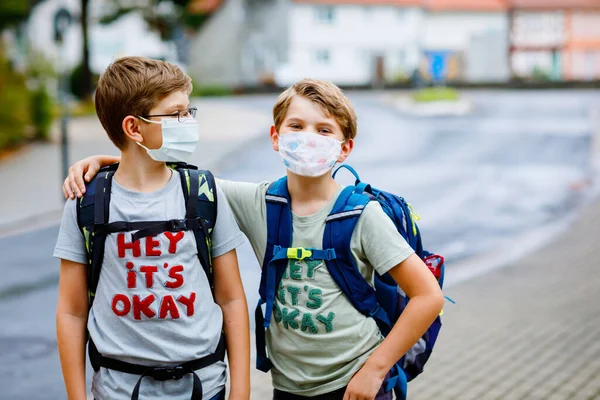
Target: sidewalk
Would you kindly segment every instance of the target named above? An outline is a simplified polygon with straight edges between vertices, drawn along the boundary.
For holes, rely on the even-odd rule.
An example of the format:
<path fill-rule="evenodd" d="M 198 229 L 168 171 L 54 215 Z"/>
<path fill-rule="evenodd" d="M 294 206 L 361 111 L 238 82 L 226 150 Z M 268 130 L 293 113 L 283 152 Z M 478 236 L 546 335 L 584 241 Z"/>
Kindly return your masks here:
<path fill-rule="evenodd" d="M 456 301 L 457 305 L 446 305 L 444 323 L 437 347 L 424 374 L 409 385 L 410 399 L 600 399 L 600 263 L 597 257 L 598 243 L 600 236 L 600 201 L 586 208 L 573 226 L 543 249 L 512 265 L 450 288 L 446 293 Z"/>
<path fill-rule="evenodd" d="M 60 222 L 64 202 L 61 189 L 62 176 L 58 124 L 55 125 L 53 143 L 36 143 L 16 152 L 0 163 L 0 186 L 2 190 L 0 213 L 0 235 L 30 227 L 38 227 Z M 239 105 L 213 101 L 209 99 L 193 99 L 198 108 L 197 118 L 200 123 L 200 143 L 190 163 L 218 172 L 219 164 L 227 155 L 237 151 L 254 139 L 262 135 L 266 138 L 272 121 L 272 116 L 253 109 L 243 109 Z M 69 126 L 70 153 L 68 162 L 72 163 L 93 154 L 108 154 L 117 155 L 118 151 L 109 139 L 95 116 L 72 119 Z"/>

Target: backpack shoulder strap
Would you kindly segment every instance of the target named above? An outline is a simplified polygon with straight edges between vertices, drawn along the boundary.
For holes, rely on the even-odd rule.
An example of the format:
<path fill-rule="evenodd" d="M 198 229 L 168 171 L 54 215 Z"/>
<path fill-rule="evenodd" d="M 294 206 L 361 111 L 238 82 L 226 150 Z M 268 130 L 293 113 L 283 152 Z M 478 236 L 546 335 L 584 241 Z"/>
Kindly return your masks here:
<path fill-rule="evenodd" d="M 389 333 L 391 326 L 388 316 L 378 303 L 375 290 L 364 278 L 358 269 L 351 251 L 351 240 L 356 225 L 366 206 L 374 197 L 364 192 L 365 186 L 348 186 L 340 194 L 330 214 L 327 218 L 323 239 L 323 248 L 334 248 L 336 252 L 336 258 L 327 262 L 327 266 L 331 276 L 355 308 L 364 315 L 373 318 L 377 323 L 384 336 Z"/>
<path fill-rule="evenodd" d="M 104 231 L 97 227 L 107 225 L 109 220 L 110 200 L 111 195 L 112 179 L 117 167 L 117 164 L 101 169 L 97 175 L 86 186 L 86 192 L 84 196 L 77 201 L 77 222 L 83 236 L 88 257 L 87 270 L 88 301 L 91 308 L 95 295 L 96 289 L 98 284 L 104 256 L 104 247 L 107 235 Z"/>
<path fill-rule="evenodd" d="M 416 223 L 420 218 L 414 211 L 409 203 L 402 197 L 382 191 L 374 189 L 377 194 L 376 198 L 380 204 L 383 210 L 394 222 L 399 232 L 420 258 L 424 258 L 426 255 L 422 245 L 420 231 Z"/>
<path fill-rule="evenodd" d="M 290 198 L 287 186 L 287 176 L 281 179 L 272 183 L 268 190 L 265 198 L 266 202 L 267 244 L 265 255 L 263 262 L 260 286 L 259 291 L 261 298 L 268 302 L 274 296 L 275 288 L 283 274 L 287 260 L 282 260 L 274 266 L 271 262 L 273 259 L 275 246 L 286 247 L 290 247 L 292 242 L 292 219 L 290 203 Z M 269 306 L 266 312 L 270 316 Z"/>
<path fill-rule="evenodd" d="M 389 316 L 384 308 L 379 303 L 376 290 L 364 279 L 357 266 L 351 251 L 351 240 L 355 227 L 367 204 L 376 198 L 370 193 L 370 186 L 360 182 L 355 186 L 349 186 L 343 190 L 326 220 L 323 242 L 323 248 L 335 248 L 337 258 L 327 261 L 327 267 L 331 276 L 354 307 L 365 316 L 373 318 L 384 336 L 388 335 L 392 327 Z M 386 391 L 396 388 L 397 399 L 405 399 L 406 387 L 406 377 L 397 365 L 390 372 L 390 377 L 385 381 Z"/>
<path fill-rule="evenodd" d="M 214 177 L 210 171 L 191 168 L 187 165 L 180 166 L 178 165 L 175 170 L 179 173 L 186 206 L 186 214 L 185 218 L 188 220 L 198 220 L 201 228 L 193 230 L 197 247 L 198 257 L 203 268 L 207 276 L 211 289 L 214 294 L 214 280 L 211 251 L 212 245 L 212 232 L 216 223 L 217 213 L 217 200 L 216 185 Z"/>
<path fill-rule="evenodd" d="M 288 262 L 287 258 L 275 258 L 276 248 L 290 248 L 292 241 L 292 218 L 290 204 L 290 198 L 287 185 L 287 176 L 272 183 L 268 190 L 265 198 L 266 204 L 267 245 L 262 266 L 259 293 L 260 297 L 255 312 L 255 326 L 257 353 L 257 368 L 265 372 L 269 371 L 272 365 L 266 354 L 265 331 L 270 325 L 276 289 L 282 277 Z M 266 305 L 264 317 L 262 310 L 262 304 Z"/>

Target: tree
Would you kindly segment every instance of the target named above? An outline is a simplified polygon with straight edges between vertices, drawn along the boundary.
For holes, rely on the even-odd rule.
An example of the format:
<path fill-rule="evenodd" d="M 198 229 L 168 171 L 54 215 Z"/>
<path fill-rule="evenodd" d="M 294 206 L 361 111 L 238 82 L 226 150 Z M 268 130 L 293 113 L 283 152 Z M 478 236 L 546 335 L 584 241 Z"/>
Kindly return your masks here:
<path fill-rule="evenodd" d="M 22 22 L 28 18 L 32 8 L 42 0 L 30 0 L 26 1 L 20 0 L 2 0 L 0 3 L 0 32 L 9 27 L 15 26 Z"/>
<path fill-rule="evenodd" d="M 203 11 L 195 12 L 190 12 L 190 5 L 199 1 L 189 0 L 147 0 L 141 4 L 141 2 L 133 2 L 125 0 L 109 0 L 111 10 L 100 19 L 100 23 L 109 24 L 132 12 L 140 12 L 148 25 L 151 29 L 159 33 L 162 40 L 169 41 L 174 41 L 178 49 L 179 57 L 184 61 L 187 56 L 184 44 L 184 40 L 176 40 L 183 35 L 183 28 L 198 30 L 207 20 L 211 13 Z"/>
<path fill-rule="evenodd" d="M 81 84 L 81 91 L 84 95 L 84 100 L 88 100 L 92 92 L 92 75 L 90 67 L 89 46 L 88 12 L 89 0 L 81 0 L 81 28 L 83 45 L 82 48 L 82 70 L 80 86 Z"/>

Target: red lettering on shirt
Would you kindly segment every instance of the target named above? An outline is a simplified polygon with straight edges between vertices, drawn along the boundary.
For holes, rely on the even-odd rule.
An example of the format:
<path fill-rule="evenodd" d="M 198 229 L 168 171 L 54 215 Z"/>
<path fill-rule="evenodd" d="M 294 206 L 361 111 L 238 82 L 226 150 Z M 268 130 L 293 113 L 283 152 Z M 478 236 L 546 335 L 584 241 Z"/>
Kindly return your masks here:
<path fill-rule="evenodd" d="M 126 315 L 130 312 L 131 308 L 131 304 L 129 299 L 126 295 L 122 294 L 117 294 L 113 297 L 112 304 L 112 309 L 115 315 L 122 317 Z M 121 309 L 118 308 L 119 303 L 121 303 Z"/>
<path fill-rule="evenodd" d="M 154 294 L 151 294 L 142 300 L 141 300 L 139 295 L 133 295 L 133 306 L 134 318 L 137 320 L 141 320 L 141 312 L 148 318 L 153 318 L 157 313 L 151 309 L 150 310 L 150 305 L 154 302 L 155 298 Z"/>
<path fill-rule="evenodd" d="M 153 275 L 158 271 L 158 267 L 156 266 L 144 266 L 140 267 L 140 272 L 145 273 L 146 285 L 147 288 L 152 288 L 153 286 Z"/>
<path fill-rule="evenodd" d="M 184 232 L 180 231 L 175 234 L 171 232 L 166 232 L 164 233 L 167 238 L 170 242 L 168 251 L 172 254 L 175 254 L 177 250 L 177 244 L 184 236 Z"/>
<path fill-rule="evenodd" d="M 187 310 L 187 316 L 190 317 L 194 315 L 194 304 L 196 297 L 196 293 L 192 292 L 189 297 L 186 297 L 182 295 L 177 298 L 178 302 L 185 305 Z"/>
<path fill-rule="evenodd" d="M 118 255 L 119 258 L 124 258 L 125 256 L 126 250 L 132 250 L 134 257 L 140 257 L 141 255 L 140 241 L 138 239 L 134 242 L 125 243 L 125 233 L 119 233 L 117 237 Z"/>
<path fill-rule="evenodd" d="M 184 269 L 185 268 L 181 265 L 177 265 L 170 268 L 169 273 L 169 277 L 173 279 L 175 279 L 175 281 L 169 281 L 165 283 L 165 287 L 172 289 L 178 288 L 182 286 L 184 282 L 184 279 L 181 273 Z"/>
<path fill-rule="evenodd" d="M 145 249 L 147 257 L 148 256 L 159 256 L 162 254 L 160 250 L 156 249 L 156 247 L 160 246 L 160 241 L 156 239 L 156 236 L 146 237 L 146 244 Z"/>
<path fill-rule="evenodd" d="M 127 287 L 130 289 L 136 288 L 137 278 L 136 272 L 132 270 L 134 266 L 135 265 L 131 262 L 127 262 L 126 267 L 126 268 L 130 270 L 127 272 Z"/>
<path fill-rule="evenodd" d="M 159 318 L 165 319 L 168 313 L 170 313 L 172 319 L 179 319 L 179 312 L 176 305 L 175 301 L 171 295 L 166 295 L 162 300 L 160 308 Z"/>

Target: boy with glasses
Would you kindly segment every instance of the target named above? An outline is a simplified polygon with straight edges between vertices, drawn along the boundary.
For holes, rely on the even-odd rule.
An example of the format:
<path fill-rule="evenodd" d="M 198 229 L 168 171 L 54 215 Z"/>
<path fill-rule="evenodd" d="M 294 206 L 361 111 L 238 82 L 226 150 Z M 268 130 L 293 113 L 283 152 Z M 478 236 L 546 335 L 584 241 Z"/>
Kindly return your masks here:
<path fill-rule="evenodd" d="M 85 343 L 88 330 L 90 360 L 95 370 L 92 387 L 93 398 L 100 400 L 151 398 L 191 399 L 224 399 L 226 378 L 225 345 L 231 371 L 231 399 L 249 399 L 249 328 L 247 306 L 238 268 L 235 248 L 244 241 L 223 193 L 215 184 L 211 174 L 186 165 L 171 169 L 166 162 L 186 161 L 198 142 L 198 124 L 194 117 L 197 109 L 188 106 L 192 80 L 173 64 L 141 57 L 126 57 L 112 63 L 100 79 L 95 97 L 97 114 L 110 139 L 122 152 L 117 169 L 103 171 L 88 187 L 88 195 L 66 203 L 54 256 L 61 259 L 57 323 L 57 340 L 68 399 L 85 399 Z"/>

